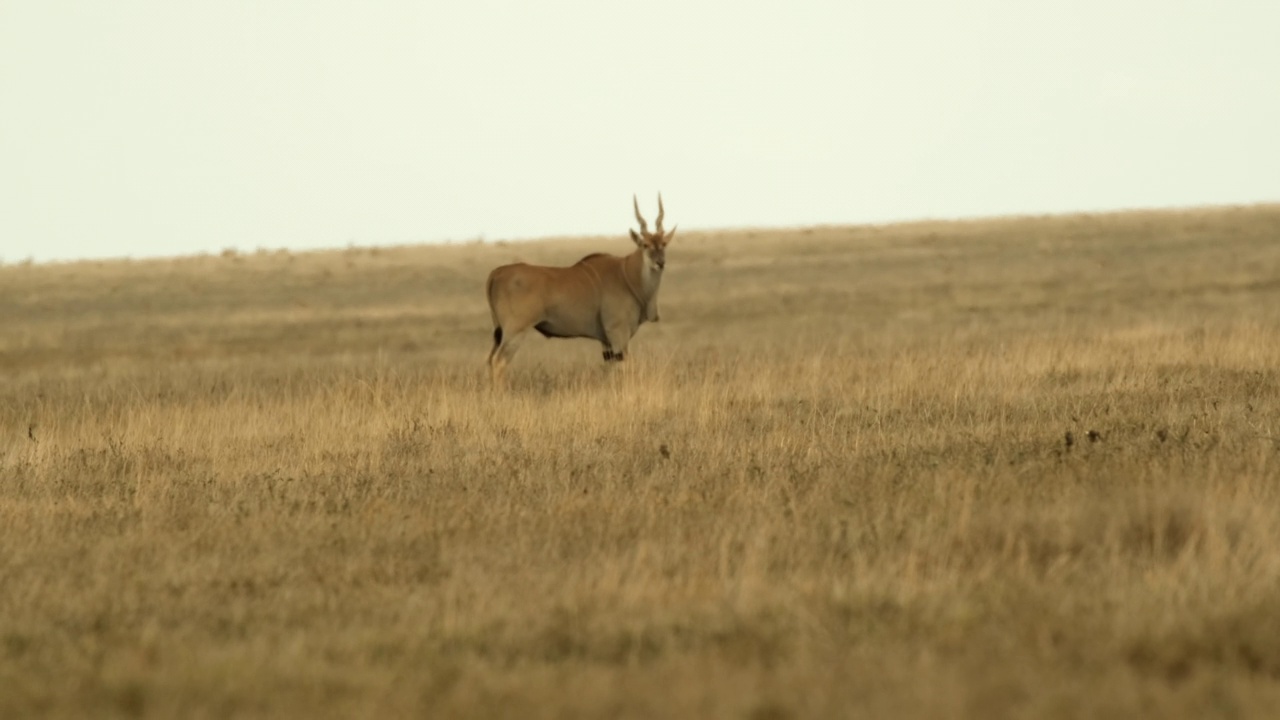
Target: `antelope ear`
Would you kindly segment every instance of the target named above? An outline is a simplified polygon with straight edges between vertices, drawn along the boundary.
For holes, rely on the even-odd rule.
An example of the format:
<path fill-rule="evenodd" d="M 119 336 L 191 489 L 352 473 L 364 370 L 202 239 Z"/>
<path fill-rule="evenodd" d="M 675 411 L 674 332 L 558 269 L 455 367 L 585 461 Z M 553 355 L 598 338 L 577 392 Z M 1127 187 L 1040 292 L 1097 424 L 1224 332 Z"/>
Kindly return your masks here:
<path fill-rule="evenodd" d="M 662 244 L 664 247 L 668 244 L 675 233 L 677 228 L 673 227 L 670 231 L 666 232 L 663 237 Z"/>
<path fill-rule="evenodd" d="M 640 235 L 633 229 L 629 229 L 630 235 L 634 243 L 638 246 L 643 247 L 645 246 L 645 242 L 641 235 Z"/>

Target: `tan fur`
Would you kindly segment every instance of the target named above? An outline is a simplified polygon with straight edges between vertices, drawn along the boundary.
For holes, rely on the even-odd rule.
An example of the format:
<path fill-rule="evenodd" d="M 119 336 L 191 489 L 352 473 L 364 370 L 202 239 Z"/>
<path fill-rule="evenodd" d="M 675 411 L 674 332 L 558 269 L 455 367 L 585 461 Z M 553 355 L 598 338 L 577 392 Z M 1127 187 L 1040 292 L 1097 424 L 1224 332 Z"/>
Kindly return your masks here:
<path fill-rule="evenodd" d="M 489 274 L 487 292 L 495 333 L 495 342 L 488 359 L 494 384 L 501 384 L 505 370 L 525 333 L 531 328 L 549 337 L 595 339 L 601 343 L 605 361 L 622 361 L 629 342 L 643 322 L 658 321 L 657 294 L 665 262 L 665 247 L 676 230 L 663 233 L 660 195 L 656 232 L 650 234 L 636 204 L 636 214 L 641 226 L 641 233 L 630 232 L 637 249 L 629 255 L 617 256 L 600 253 L 590 254 L 569 267 L 551 267 L 519 263 L 498 267 Z"/>

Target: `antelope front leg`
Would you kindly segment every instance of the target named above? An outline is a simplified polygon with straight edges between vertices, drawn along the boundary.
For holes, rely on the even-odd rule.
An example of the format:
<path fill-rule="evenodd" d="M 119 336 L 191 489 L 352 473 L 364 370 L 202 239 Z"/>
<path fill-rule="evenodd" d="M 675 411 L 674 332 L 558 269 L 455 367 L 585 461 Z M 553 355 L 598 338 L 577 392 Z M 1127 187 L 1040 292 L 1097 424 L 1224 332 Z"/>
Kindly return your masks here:
<path fill-rule="evenodd" d="M 606 319 L 602 323 L 605 337 L 604 342 L 612 352 L 605 357 L 607 361 L 618 362 L 624 361 L 628 345 L 638 326 L 638 313 L 633 314 L 632 308 L 628 307 L 625 313 L 621 310 L 615 310 L 605 314 Z"/>
<path fill-rule="evenodd" d="M 625 330 L 610 332 L 609 348 L 604 355 L 606 362 L 622 362 L 625 358 L 629 337 Z"/>

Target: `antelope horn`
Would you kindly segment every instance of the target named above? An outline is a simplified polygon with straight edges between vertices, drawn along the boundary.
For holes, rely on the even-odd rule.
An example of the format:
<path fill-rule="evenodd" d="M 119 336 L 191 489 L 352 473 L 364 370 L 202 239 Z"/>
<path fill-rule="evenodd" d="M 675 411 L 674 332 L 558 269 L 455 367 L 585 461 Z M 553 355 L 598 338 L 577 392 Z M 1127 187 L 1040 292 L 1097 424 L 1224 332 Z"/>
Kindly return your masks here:
<path fill-rule="evenodd" d="M 658 199 L 659 211 L 655 223 L 657 235 L 663 235 L 663 221 L 664 211 L 662 203 L 661 195 L 659 192 Z"/>
<path fill-rule="evenodd" d="M 642 234 L 647 235 L 649 234 L 647 224 L 640 211 L 638 205 L 638 201 L 633 193 L 633 204 L 637 221 L 639 222 Z"/>

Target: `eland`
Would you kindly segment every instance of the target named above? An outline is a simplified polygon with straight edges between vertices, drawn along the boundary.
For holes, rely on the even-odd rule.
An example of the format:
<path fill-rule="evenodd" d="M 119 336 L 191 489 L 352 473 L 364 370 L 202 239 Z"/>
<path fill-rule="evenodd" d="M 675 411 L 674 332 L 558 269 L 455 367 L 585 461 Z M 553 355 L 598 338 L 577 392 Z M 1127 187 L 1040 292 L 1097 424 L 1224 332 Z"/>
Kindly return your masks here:
<path fill-rule="evenodd" d="M 570 267 L 552 267 L 518 263 L 497 267 L 488 277 L 487 292 L 494 329 L 494 344 L 487 360 L 494 385 L 502 384 L 505 370 L 527 330 L 534 329 L 545 337 L 595 339 L 601 343 L 605 362 L 619 362 L 624 360 L 629 342 L 643 322 L 658 322 L 657 295 L 665 264 L 665 248 L 677 229 L 663 231 L 664 210 L 660 193 L 654 233 L 650 231 L 633 195 L 633 205 L 641 231 L 629 230 L 637 249 L 624 257 L 597 252 L 586 256 Z"/>

